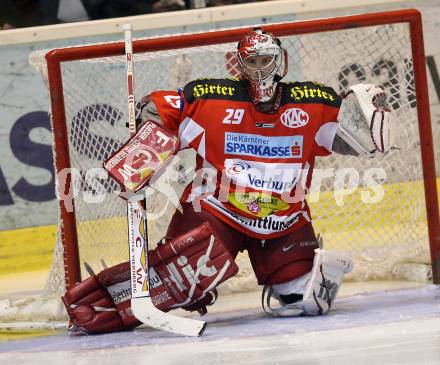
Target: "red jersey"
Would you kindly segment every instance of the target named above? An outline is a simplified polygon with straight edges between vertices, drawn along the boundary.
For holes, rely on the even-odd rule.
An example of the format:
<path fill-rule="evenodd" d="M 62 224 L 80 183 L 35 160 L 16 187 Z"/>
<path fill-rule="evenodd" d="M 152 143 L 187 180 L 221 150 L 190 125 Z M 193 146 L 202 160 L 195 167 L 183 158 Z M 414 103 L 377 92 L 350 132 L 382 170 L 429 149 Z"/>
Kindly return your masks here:
<path fill-rule="evenodd" d="M 186 189 L 182 199 L 188 202 L 199 201 L 202 207 L 235 228 L 251 236 L 262 239 L 274 238 L 289 233 L 311 220 L 304 192 L 309 188 L 316 156 L 329 156 L 337 125 L 337 117 L 341 99 L 332 88 L 313 82 L 279 83 L 280 91 L 276 98 L 275 113 L 264 113 L 257 110 L 250 98 L 245 81 L 233 79 L 199 79 L 188 83 L 181 91 L 158 91 L 151 94 L 163 124 L 178 135 L 182 148 L 191 147 L 197 151 L 197 167 L 196 178 Z"/>

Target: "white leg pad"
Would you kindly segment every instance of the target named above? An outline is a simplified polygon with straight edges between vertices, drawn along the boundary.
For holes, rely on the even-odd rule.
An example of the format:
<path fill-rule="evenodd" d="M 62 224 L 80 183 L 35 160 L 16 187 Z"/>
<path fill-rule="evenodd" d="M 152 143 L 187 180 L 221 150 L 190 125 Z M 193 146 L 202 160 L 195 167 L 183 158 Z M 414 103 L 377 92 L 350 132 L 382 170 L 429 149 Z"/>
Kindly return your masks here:
<path fill-rule="evenodd" d="M 311 273 L 312 272 L 309 272 L 304 275 L 300 277 L 285 283 L 272 285 L 273 288 L 278 295 L 288 295 L 293 293 L 302 294 L 304 293 L 306 287 L 310 277 Z"/>
<path fill-rule="evenodd" d="M 322 249 L 315 249 L 315 254 L 313 266 L 310 279 L 307 284 L 303 296 L 302 306 L 305 315 L 320 315 L 325 314 L 329 311 L 340 288 L 344 275 L 350 272 L 353 266 L 352 260 L 347 256 L 342 254 L 326 251 Z"/>

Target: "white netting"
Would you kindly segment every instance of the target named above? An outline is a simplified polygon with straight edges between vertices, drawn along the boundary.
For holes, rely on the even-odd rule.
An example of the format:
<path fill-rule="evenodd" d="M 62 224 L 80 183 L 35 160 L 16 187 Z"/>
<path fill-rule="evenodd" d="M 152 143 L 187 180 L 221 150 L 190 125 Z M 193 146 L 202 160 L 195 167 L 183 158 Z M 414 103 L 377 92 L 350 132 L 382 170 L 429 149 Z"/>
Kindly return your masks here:
<path fill-rule="evenodd" d="M 429 258 L 416 103 L 408 26 L 403 24 L 357 28 L 333 32 L 283 37 L 282 43 L 289 53 L 289 71 L 284 80 L 313 80 L 332 86 L 339 92 L 361 80 L 385 87 L 398 124 L 397 150 L 387 157 L 367 160 L 338 156 L 318 159 L 316 166 L 317 171 L 332 171 L 334 176 L 323 180 L 319 202 L 313 202 L 317 195 L 313 193 L 310 198 L 315 230 L 323 235 L 325 248 L 345 251 L 353 256 L 356 266 L 350 278 L 362 280 L 368 279 L 403 278 L 417 280 L 429 277 Z M 118 148 L 127 138 L 125 62 L 123 57 L 102 58 L 61 63 L 71 165 L 79 172 L 75 182 L 78 194 L 75 204 L 81 263 L 85 261 L 98 271 L 102 268 L 102 259 L 110 266 L 127 259 L 126 203 L 110 192 L 116 187 L 110 180 L 91 179 L 86 173 L 92 168 L 101 168 L 103 159 Z M 234 43 L 134 55 L 136 94 L 138 98 L 156 89 L 174 89 L 192 79 L 204 77 L 229 77 L 232 66 L 229 52 L 235 49 Z M 181 153 L 182 161 L 171 168 L 160 188 L 151 196 L 150 205 L 152 212 L 165 209 L 167 214 L 161 218 L 150 222 L 151 242 L 156 242 L 162 237 L 173 211 L 169 198 L 174 190 L 166 186 L 174 184 L 182 190 L 182 180 L 193 171 L 193 153 Z M 385 170 L 386 178 L 380 181 L 385 195 L 378 204 L 365 204 L 365 194 L 374 192 L 365 186 L 371 168 L 379 168 Z M 334 185 L 346 168 L 354 168 L 360 180 L 360 189 L 345 197 Z M 241 290 L 253 281 L 250 267 L 244 255 L 240 260 L 242 280 L 224 284 L 232 290 Z M 61 287 L 58 281 L 64 275 L 56 269 L 48 282 L 48 290 Z M 104 191 L 108 193 L 102 202 L 91 204 L 90 199 Z M 61 258 L 61 245 L 57 243 L 55 257 Z M 416 267 L 407 265 L 416 262 Z M 342 197 L 344 205 L 339 207 Z M 83 275 L 87 276 L 82 264 Z"/>

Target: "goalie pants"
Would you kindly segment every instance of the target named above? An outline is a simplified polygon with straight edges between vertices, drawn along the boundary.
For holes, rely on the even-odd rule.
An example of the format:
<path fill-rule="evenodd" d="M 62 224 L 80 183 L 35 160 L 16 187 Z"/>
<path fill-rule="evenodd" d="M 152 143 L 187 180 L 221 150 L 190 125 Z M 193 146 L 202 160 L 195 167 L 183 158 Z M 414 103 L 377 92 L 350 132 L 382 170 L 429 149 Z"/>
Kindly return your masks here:
<path fill-rule="evenodd" d="M 182 203 L 182 214 L 177 210 L 172 219 L 166 235 L 166 240 L 173 239 L 195 228 L 205 222 L 209 222 L 216 234 L 220 236 L 234 259 L 240 251 L 247 250 L 255 274 L 259 285 L 272 285 L 287 282 L 303 275 L 312 269 L 315 249 L 319 246 L 312 225 L 308 223 L 302 226 L 295 231 L 274 239 L 262 240 L 254 238 L 236 230 L 206 211 L 195 212 L 191 203 Z"/>

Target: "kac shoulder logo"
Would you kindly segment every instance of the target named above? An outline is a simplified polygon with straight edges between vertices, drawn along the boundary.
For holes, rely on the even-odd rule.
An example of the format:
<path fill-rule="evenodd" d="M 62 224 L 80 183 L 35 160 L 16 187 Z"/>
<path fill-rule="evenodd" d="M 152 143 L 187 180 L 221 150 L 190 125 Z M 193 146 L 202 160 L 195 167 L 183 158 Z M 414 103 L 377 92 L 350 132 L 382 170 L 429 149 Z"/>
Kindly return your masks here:
<path fill-rule="evenodd" d="M 309 116 L 304 110 L 297 108 L 291 108 L 287 110 L 281 115 L 280 119 L 283 125 L 289 128 L 298 128 L 306 125 L 309 121 Z"/>

